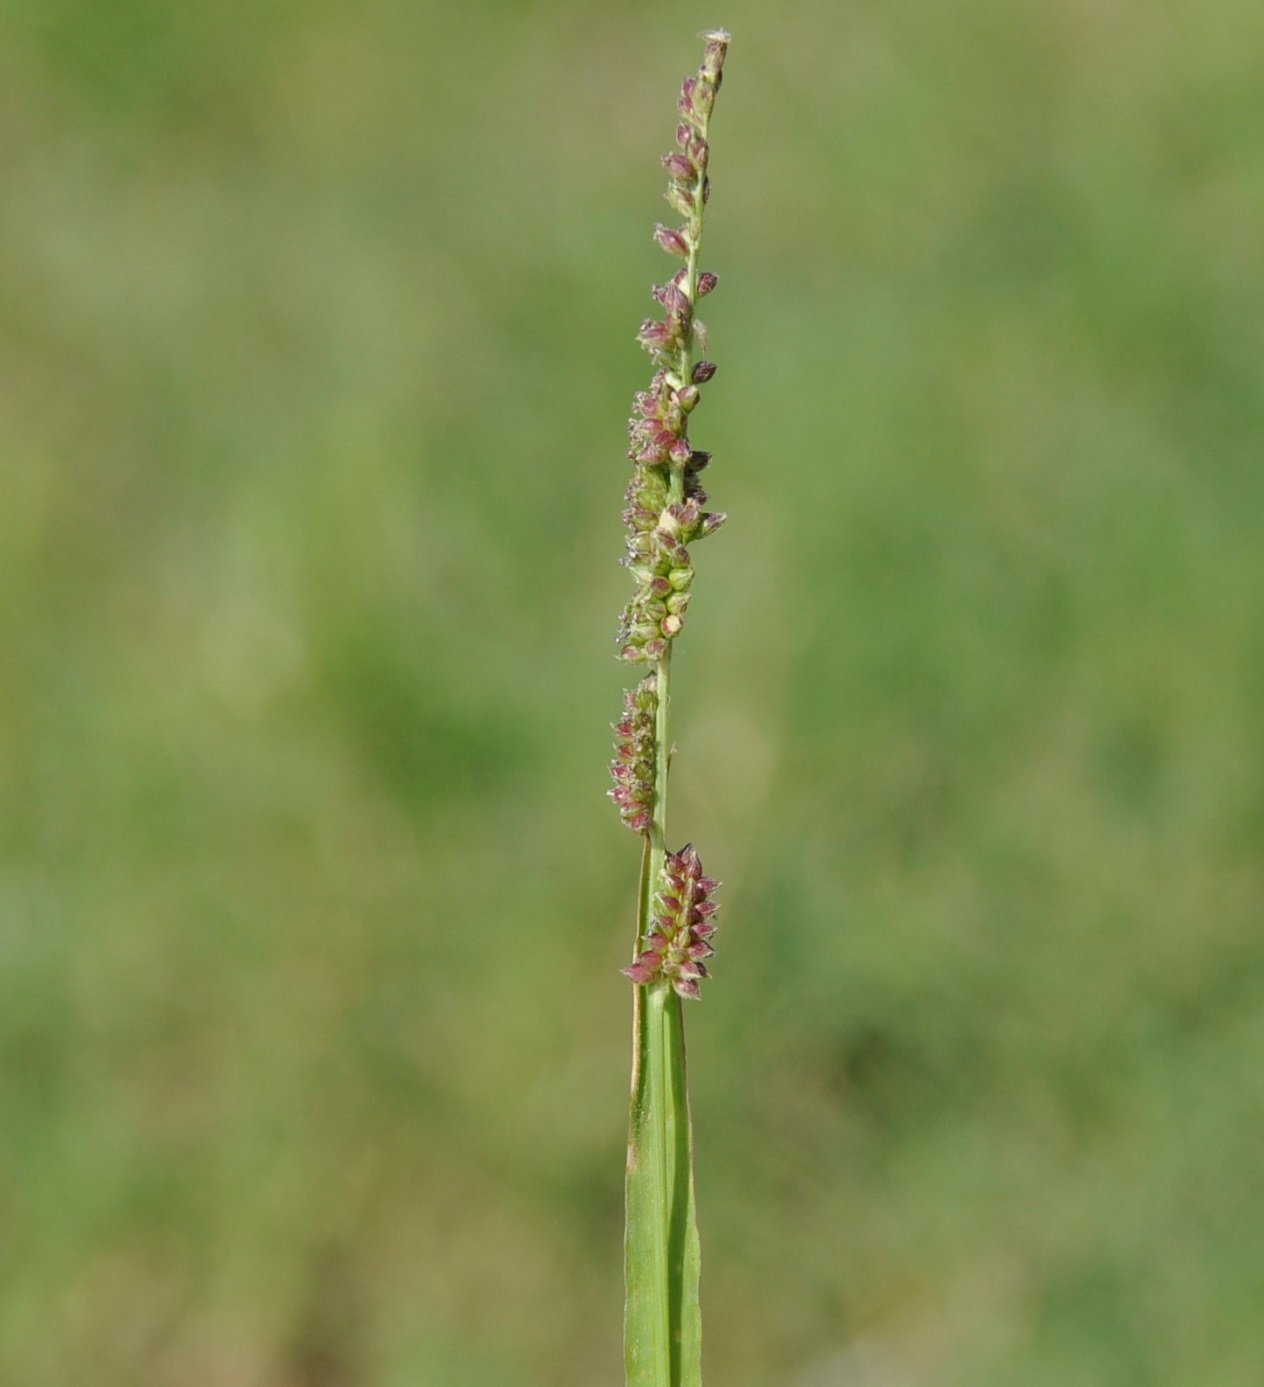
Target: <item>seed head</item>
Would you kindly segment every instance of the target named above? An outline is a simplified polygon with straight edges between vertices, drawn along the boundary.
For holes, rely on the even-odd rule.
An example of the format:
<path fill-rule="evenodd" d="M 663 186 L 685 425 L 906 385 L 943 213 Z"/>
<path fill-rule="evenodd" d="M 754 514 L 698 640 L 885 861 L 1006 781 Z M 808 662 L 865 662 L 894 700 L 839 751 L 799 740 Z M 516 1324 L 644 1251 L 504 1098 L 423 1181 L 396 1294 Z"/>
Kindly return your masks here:
<path fill-rule="evenodd" d="M 622 615 L 617 638 L 621 658 L 637 663 L 658 661 L 682 628 L 693 571 L 688 544 L 715 531 L 724 517 L 703 510 L 708 497 L 697 478 L 711 455 L 694 447 L 688 436 L 689 421 L 717 367 L 710 360 L 693 361 L 693 351 L 706 353 L 707 329 L 695 316 L 696 301 L 714 289 L 718 279 L 712 271 L 697 272 L 695 258 L 702 231 L 704 205 L 709 194 L 708 126 L 730 38 L 722 29 L 703 33 L 705 48 L 700 71 L 683 81 L 678 103 L 677 150 L 661 158 L 668 176 L 667 200 L 682 217 L 682 226 L 656 225 L 653 238 L 663 251 L 687 263 L 651 293 L 663 316 L 644 319 L 636 338 L 652 359 L 655 371 L 648 387 L 634 397 L 630 421 L 628 455 L 633 464 L 633 478 L 626 495 L 623 519 L 627 534 L 625 558 L 636 588 Z"/>
<path fill-rule="evenodd" d="M 647 833 L 652 820 L 654 801 L 654 749 L 656 700 L 656 679 L 651 675 L 624 695 L 624 712 L 613 728 L 615 735 L 614 756 L 610 766 L 613 788 L 608 792 L 618 809 L 625 825 L 636 833 Z"/>
<path fill-rule="evenodd" d="M 716 929 L 712 919 L 718 907 L 712 898 L 719 883 L 704 875 L 699 857 L 690 843 L 678 853 L 668 853 L 659 880 L 650 930 L 645 939 L 645 948 L 623 973 L 636 983 L 647 984 L 665 978 L 680 996 L 697 1000 L 700 994 L 699 981 L 709 976 L 704 960 L 715 952 L 709 941 Z"/>

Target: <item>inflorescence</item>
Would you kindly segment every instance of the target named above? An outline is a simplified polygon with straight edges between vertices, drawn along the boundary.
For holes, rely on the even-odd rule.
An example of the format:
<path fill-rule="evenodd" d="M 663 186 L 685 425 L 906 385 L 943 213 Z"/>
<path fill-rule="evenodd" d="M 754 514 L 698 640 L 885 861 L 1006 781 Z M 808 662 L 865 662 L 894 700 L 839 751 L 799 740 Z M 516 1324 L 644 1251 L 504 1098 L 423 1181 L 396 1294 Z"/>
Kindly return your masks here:
<path fill-rule="evenodd" d="M 707 330 L 696 314 L 697 303 L 716 288 L 719 277 L 698 267 L 704 212 L 710 194 L 708 128 L 730 38 L 724 31 L 706 32 L 703 62 L 697 74 L 684 80 L 678 102 L 677 151 L 662 157 L 668 176 L 667 200 L 683 221 L 676 228 L 657 224 L 653 239 L 662 250 L 685 263 L 666 283 L 651 290 L 663 316 L 644 320 L 636 338 L 651 358 L 654 372 L 647 388 L 634 396 L 627 455 L 634 467 L 622 517 L 627 531 L 625 562 L 635 581 L 635 592 L 622 613 L 617 640 L 623 660 L 651 665 L 651 673 L 624 697 L 624 714 L 616 725 L 611 796 L 624 823 L 662 850 L 661 815 L 656 830 L 656 769 L 668 748 L 658 745 L 665 712 L 667 669 L 671 645 L 683 626 L 695 572 L 689 546 L 719 529 L 726 516 L 704 509 L 708 498 L 699 478 L 711 455 L 693 447 L 688 435 L 688 421 L 717 367 L 693 356 L 707 352 Z M 666 857 L 638 956 L 624 974 L 639 984 L 665 981 L 682 997 L 697 998 L 711 948 L 714 881 L 704 876 L 692 845 Z"/>
<path fill-rule="evenodd" d="M 711 455 L 693 448 L 688 437 L 688 420 L 717 367 L 707 360 L 692 361 L 694 348 L 706 351 L 706 327 L 695 315 L 696 302 L 716 288 L 717 275 L 697 268 L 704 210 L 709 195 L 707 126 L 721 81 L 728 34 L 708 33 L 700 72 L 684 80 L 678 104 L 677 152 L 662 157 L 669 176 L 667 200 L 684 220 L 679 227 L 656 226 L 654 240 L 664 251 L 687 262 L 664 284 L 651 291 L 665 316 L 645 319 L 636 338 L 656 366 L 648 388 L 634 397 L 628 456 L 635 466 L 623 518 L 628 534 L 625 562 L 636 580 L 636 592 L 623 612 L 618 637 L 622 658 L 634 662 L 659 661 L 682 628 L 694 571 L 688 545 L 720 528 L 725 516 L 703 510 L 708 497 L 698 478 Z"/>
<path fill-rule="evenodd" d="M 654 746 L 657 699 L 655 678 L 650 676 L 624 695 L 624 714 L 615 726 L 615 755 L 610 768 L 615 787 L 608 793 L 618 808 L 624 824 L 637 833 L 647 833 L 652 821 L 654 794 Z"/>
<path fill-rule="evenodd" d="M 709 941 L 716 928 L 710 918 L 718 908 L 712 897 L 719 883 L 704 875 L 699 857 L 691 844 L 666 858 L 654 904 L 655 913 L 644 951 L 623 972 L 636 983 L 645 984 L 661 979 L 667 980 L 681 997 L 695 999 L 699 997 L 699 982 L 709 975 L 704 960 L 715 952 Z"/>

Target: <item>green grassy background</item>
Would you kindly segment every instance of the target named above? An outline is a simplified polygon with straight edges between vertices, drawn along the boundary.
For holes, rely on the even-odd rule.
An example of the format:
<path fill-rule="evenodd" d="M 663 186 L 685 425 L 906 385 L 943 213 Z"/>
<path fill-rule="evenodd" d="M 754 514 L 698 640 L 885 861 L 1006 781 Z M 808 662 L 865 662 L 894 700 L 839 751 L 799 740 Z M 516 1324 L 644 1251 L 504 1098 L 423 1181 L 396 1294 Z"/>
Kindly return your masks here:
<path fill-rule="evenodd" d="M 718 114 L 708 261 L 724 279 L 708 313 L 719 374 L 695 423 L 729 527 L 707 546 L 678 668 L 675 825 L 726 883 L 716 982 L 690 1017 L 709 1380 L 724 1387 L 1258 1387 L 1264 1368 L 1264 152 L 1264 8 L 1244 0 L 867 0 L 671 6 L 367 0 L 10 0 L 0 16 L 0 1381 L 15 1387 L 618 1387 L 621 1185 L 629 1045 L 628 955 L 637 848 L 601 796 L 624 673 L 613 660 L 627 403 L 647 372 L 631 337 L 666 263 L 651 245 L 678 77 L 698 61 L 697 28 L 723 21 L 736 35 Z"/>

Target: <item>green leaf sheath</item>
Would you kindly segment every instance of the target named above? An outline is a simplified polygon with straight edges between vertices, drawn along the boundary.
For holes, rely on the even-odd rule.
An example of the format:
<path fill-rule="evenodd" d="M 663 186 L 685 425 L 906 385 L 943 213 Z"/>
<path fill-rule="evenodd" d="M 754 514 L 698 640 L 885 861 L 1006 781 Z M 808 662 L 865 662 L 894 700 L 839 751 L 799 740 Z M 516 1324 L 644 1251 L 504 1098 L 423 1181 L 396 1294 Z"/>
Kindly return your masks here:
<path fill-rule="evenodd" d="M 691 1130 L 687 1094 L 682 1002 L 667 983 L 637 989 L 635 1052 L 626 1192 L 626 1289 L 625 1350 L 628 1387 L 701 1387 L 701 1331 L 699 1305 L 700 1248 L 695 1213 Z"/>

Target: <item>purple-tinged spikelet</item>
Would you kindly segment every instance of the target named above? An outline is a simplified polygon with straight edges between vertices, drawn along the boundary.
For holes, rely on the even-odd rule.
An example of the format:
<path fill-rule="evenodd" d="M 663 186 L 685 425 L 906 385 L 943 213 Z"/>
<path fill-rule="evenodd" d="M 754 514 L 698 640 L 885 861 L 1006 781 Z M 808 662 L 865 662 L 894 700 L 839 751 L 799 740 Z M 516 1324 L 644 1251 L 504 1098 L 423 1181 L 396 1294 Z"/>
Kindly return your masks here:
<path fill-rule="evenodd" d="M 655 229 L 654 238 L 661 249 L 682 259 L 687 259 L 689 255 L 689 247 L 680 231 L 658 224 Z"/>
<path fill-rule="evenodd" d="M 654 903 L 654 915 L 643 951 L 623 973 L 637 984 L 648 984 L 660 979 L 667 980 L 681 997 L 696 999 L 700 996 L 700 980 L 709 976 L 704 960 L 715 952 L 709 941 L 716 928 L 711 919 L 718 907 L 712 898 L 719 883 L 703 875 L 700 859 L 691 844 L 666 858 Z"/>
<path fill-rule="evenodd" d="M 609 794 L 618 808 L 624 824 L 636 833 L 647 833 L 651 825 L 654 803 L 654 745 L 657 696 L 654 677 L 647 677 L 636 688 L 625 693 L 623 715 L 613 728 L 615 734 L 614 757 L 609 768 L 614 785 Z"/>

